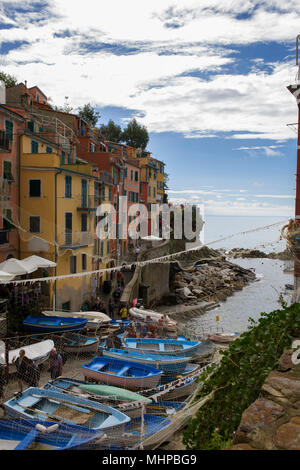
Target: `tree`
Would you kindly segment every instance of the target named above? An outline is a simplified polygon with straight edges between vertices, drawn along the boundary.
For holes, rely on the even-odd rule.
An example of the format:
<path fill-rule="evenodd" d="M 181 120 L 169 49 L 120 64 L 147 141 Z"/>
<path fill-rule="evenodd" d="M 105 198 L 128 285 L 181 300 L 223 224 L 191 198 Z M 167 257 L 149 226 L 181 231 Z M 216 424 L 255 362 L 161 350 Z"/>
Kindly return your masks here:
<path fill-rule="evenodd" d="M 0 71 L 0 80 L 4 82 L 6 88 L 8 88 L 17 85 L 18 81 L 16 77 L 13 76 L 2 71 Z"/>
<path fill-rule="evenodd" d="M 132 119 L 124 130 L 123 133 L 123 138 L 122 140 L 127 143 L 126 144 L 136 148 L 141 148 L 144 150 L 148 144 L 149 138 L 148 132 L 145 126 L 143 126 L 137 123 L 136 119 Z"/>
<path fill-rule="evenodd" d="M 107 125 L 102 124 L 99 130 L 101 135 L 107 140 L 118 143 L 122 141 L 123 139 L 123 133 L 121 127 L 115 124 L 113 120 L 109 120 L 107 124 Z"/>
<path fill-rule="evenodd" d="M 56 106 L 55 105 L 54 110 L 66 113 L 71 113 L 73 109 L 73 108 L 68 101 L 69 97 L 67 96 L 65 96 L 65 102 L 63 106 Z M 49 97 L 48 100 L 49 102 Z"/>
<path fill-rule="evenodd" d="M 87 105 L 86 103 L 83 107 L 79 108 L 78 115 L 83 119 L 88 122 L 91 126 L 96 126 L 97 123 L 100 117 L 100 114 L 97 112 L 95 110 L 91 105 L 89 102 Z"/>

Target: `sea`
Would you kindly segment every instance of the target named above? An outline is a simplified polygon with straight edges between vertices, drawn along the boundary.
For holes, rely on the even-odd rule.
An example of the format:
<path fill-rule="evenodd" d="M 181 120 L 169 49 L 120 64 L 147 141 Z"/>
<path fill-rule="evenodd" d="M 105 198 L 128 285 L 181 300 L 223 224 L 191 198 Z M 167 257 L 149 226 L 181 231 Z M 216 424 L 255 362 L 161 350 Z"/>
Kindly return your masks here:
<path fill-rule="evenodd" d="M 225 301 L 220 303 L 219 307 L 187 322 L 186 326 L 187 332 L 192 331 L 201 337 L 205 333 L 212 333 L 219 332 L 230 333 L 235 332 L 240 333 L 247 330 L 249 323 L 249 316 L 257 322 L 262 312 L 268 313 L 281 307 L 280 294 L 289 305 L 292 300 L 292 291 L 285 288 L 287 284 L 293 284 L 293 273 L 284 271 L 290 263 L 274 259 L 258 258 L 229 259 L 235 263 L 247 269 L 252 269 L 256 275 L 256 281 L 249 284 L 242 290 L 236 292 Z M 288 222 L 288 217 L 268 217 L 206 216 L 204 227 L 204 243 L 213 248 L 221 248 L 227 251 L 233 248 L 241 248 L 258 249 L 267 253 L 283 251 L 285 247 L 285 241 L 280 239 L 280 230 L 284 224 Z"/>

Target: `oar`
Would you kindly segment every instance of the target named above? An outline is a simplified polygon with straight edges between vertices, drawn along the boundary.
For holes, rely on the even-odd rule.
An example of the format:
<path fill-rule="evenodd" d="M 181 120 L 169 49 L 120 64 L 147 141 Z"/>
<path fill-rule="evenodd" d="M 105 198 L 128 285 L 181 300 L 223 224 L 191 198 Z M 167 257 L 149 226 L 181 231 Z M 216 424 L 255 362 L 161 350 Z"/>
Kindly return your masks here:
<path fill-rule="evenodd" d="M 70 422 L 72 421 L 66 420 L 65 420 L 62 418 L 55 415 L 50 415 L 50 414 L 45 412 L 41 410 L 34 409 L 21 404 L 22 403 L 18 403 L 18 405 L 22 407 L 23 409 L 27 410 L 36 414 L 40 414 L 41 415 L 46 416 L 49 418 L 53 418 L 58 421 L 61 422 Z M 73 421 L 72 423 L 74 424 Z"/>

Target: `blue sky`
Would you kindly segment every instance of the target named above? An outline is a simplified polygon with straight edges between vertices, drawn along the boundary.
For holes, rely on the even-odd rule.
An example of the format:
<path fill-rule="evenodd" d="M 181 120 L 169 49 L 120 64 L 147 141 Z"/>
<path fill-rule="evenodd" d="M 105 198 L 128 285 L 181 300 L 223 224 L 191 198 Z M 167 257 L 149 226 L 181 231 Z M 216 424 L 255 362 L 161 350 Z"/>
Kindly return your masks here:
<path fill-rule="evenodd" d="M 88 102 L 92 103 L 101 114 L 100 123 L 113 119 L 123 127 L 130 118 L 135 117 L 148 128 L 150 135 L 149 149 L 155 157 L 164 161 L 169 175 L 170 199 L 176 202 L 204 202 L 206 214 L 223 215 L 258 215 L 289 216 L 293 214 L 295 187 L 296 153 L 296 135 L 287 124 L 297 122 L 296 101 L 285 87 L 294 82 L 297 70 L 295 64 L 295 37 L 299 33 L 300 5 L 298 0 L 279 1 L 231 0 L 176 0 L 154 0 L 150 2 L 113 0 L 105 3 L 94 0 L 87 0 L 83 3 L 76 0 L 10 1 L 4 0 L 0 7 L 0 68 L 16 76 L 19 81 L 27 80 L 28 86 L 38 85 L 57 105 L 63 105 L 66 95 L 74 110 Z"/>

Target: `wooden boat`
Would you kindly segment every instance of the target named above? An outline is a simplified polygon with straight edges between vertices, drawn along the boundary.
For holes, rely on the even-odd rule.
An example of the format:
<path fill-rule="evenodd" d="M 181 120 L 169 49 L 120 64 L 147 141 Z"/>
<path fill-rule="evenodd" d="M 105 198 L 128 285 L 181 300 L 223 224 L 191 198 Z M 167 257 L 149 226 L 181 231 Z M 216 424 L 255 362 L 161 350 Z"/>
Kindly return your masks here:
<path fill-rule="evenodd" d="M 88 449 L 92 446 L 96 446 L 100 442 L 104 435 L 102 431 L 98 431 L 81 426 L 66 424 L 55 424 L 52 422 L 48 422 L 32 419 L 20 419 L 16 420 L 8 419 L 0 419 L 0 450 L 69 450 Z"/>
<path fill-rule="evenodd" d="M 54 342 L 49 339 L 44 341 L 40 341 L 29 345 L 14 349 L 9 350 L 8 356 L 9 364 L 9 372 L 12 373 L 16 372 L 16 368 L 13 363 L 13 359 L 19 357 L 19 352 L 22 348 L 24 350 L 27 357 L 32 360 L 38 365 L 46 361 L 49 357 L 51 349 L 54 347 Z M 0 341 L 0 364 L 5 364 L 5 345 L 3 341 Z"/>
<path fill-rule="evenodd" d="M 150 366 L 141 364 L 136 362 L 130 362 L 125 360 L 108 358 L 109 357 L 95 357 L 92 361 L 87 364 L 80 366 L 85 377 L 91 379 L 111 385 L 127 388 L 130 390 L 137 390 L 145 388 L 150 388 L 156 386 L 160 379 L 162 374 L 162 371 Z"/>
<path fill-rule="evenodd" d="M 34 387 L 30 387 L 20 394 L 9 400 L 4 403 L 5 412 L 10 416 L 14 418 L 24 417 L 27 418 L 35 418 L 44 421 L 52 420 L 60 423 L 80 425 L 89 428 L 108 431 L 123 426 L 130 421 L 129 417 L 114 408 L 84 398 L 66 394 L 56 390 L 46 389 L 42 389 Z"/>
<path fill-rule="evenodd" d="M 53 332 L 76 331 L 81 330 L 86 326 L 87 320 L 82 318 L 60 317 L 34 317 L 29 315 L 23 320 L 23 324 L 25 328 L 31 331 L 38 332 Z"/>
<path fill-rule="evenodd" d="M 133 307 L 129 309 L 129 311 L 130 315 L 134 318 L 136 318 L 143 321 L 146 321 L 147 317 L 150 317 L 152 322 L 157 324 L 159 320 L 163 318 L 163 314 L 150 310 L 146 310 L 141 308 Z M 168 315 L 165 316 L 166 322 L 166 330 L 172 332 L 176 332 L 177 330 L 177 322 L 173 320 L 170 319 Z"/>
<path fill-rule="evenodd" d="M 63 334 L 62 339 L 62 347 L 65 352 L 72 353 L 86 353 L 91 352 L 95 353 L 98 351 L 99 343 L 99 338 L 97 337 L 85 336 L 77 333 L 69 332 Z"/>
<path fill-rule="evenodd" d="M 103 356 L 118 359 L 124 359 L 129 362 L 137 362 L 142 364 L 146 364 L 157 368 L 158 369 L 162 370 L 165 375 L 173 377 L 184 372 L 186 368 L 187 364 L 191 359 L 190 357 L 163 356 L 133 350 L 129 350 L 116 349 L 112 348 L 109 350 L 103 350 Z"/>
<path fill-rule="evenodd" d="M 65 393 L 71 394 L 112 406 L 116 409 L 124 413 L 131 418 L 140 416 L 144 411 L 144 407 L 153 401 L 149 398 L 138 394 L 129 390 L 112 386 L 95 384 L 86 382 L 71 378 L 59 377 L 48 382 L 44 387 L 46 389 L 55 389 Z"/>
<path fill-rule="evenodd" d="M 194 375 L 186 377 L 181 377 L 173 381 L 166 384 L 161 384 L 151 389 L 147 389 L 140 391 L 140 394 L 146 396 L 150 398 L 155 402 L 163 400 L 163 401 L 170 400 L 176 400 L 190 395 L 197 389 L 197 384 L 198 372 L 197 375 Z"/>
<path fill-rule="evenodd" d="M 205 351 L 206 347 L 203 347 L 202 342 L 196 341 L 168 339 L 146 338 L 124 338 L 123 336 L 122 340 L 124 349 L 132 351 L 139 351 L 145 353 L 149 353 L 163 356 L 164 355 L 168 355 L 186 357 L 192 357 L 196 355 L 200 355 L 201 351 Z"/>
<path fill-rule="evenodd" d="M 87 320 L 86 327 L 93 330 L 101 328 L 101 327 L 109 325 L 111 318 L 107 315 L 105 313 L 93 311 L 83 312 L 70 312 L 45 310 L 42 313 L 47 316 L 54 317 L 52 316 L 63 317 L 82 318 Z"/>

